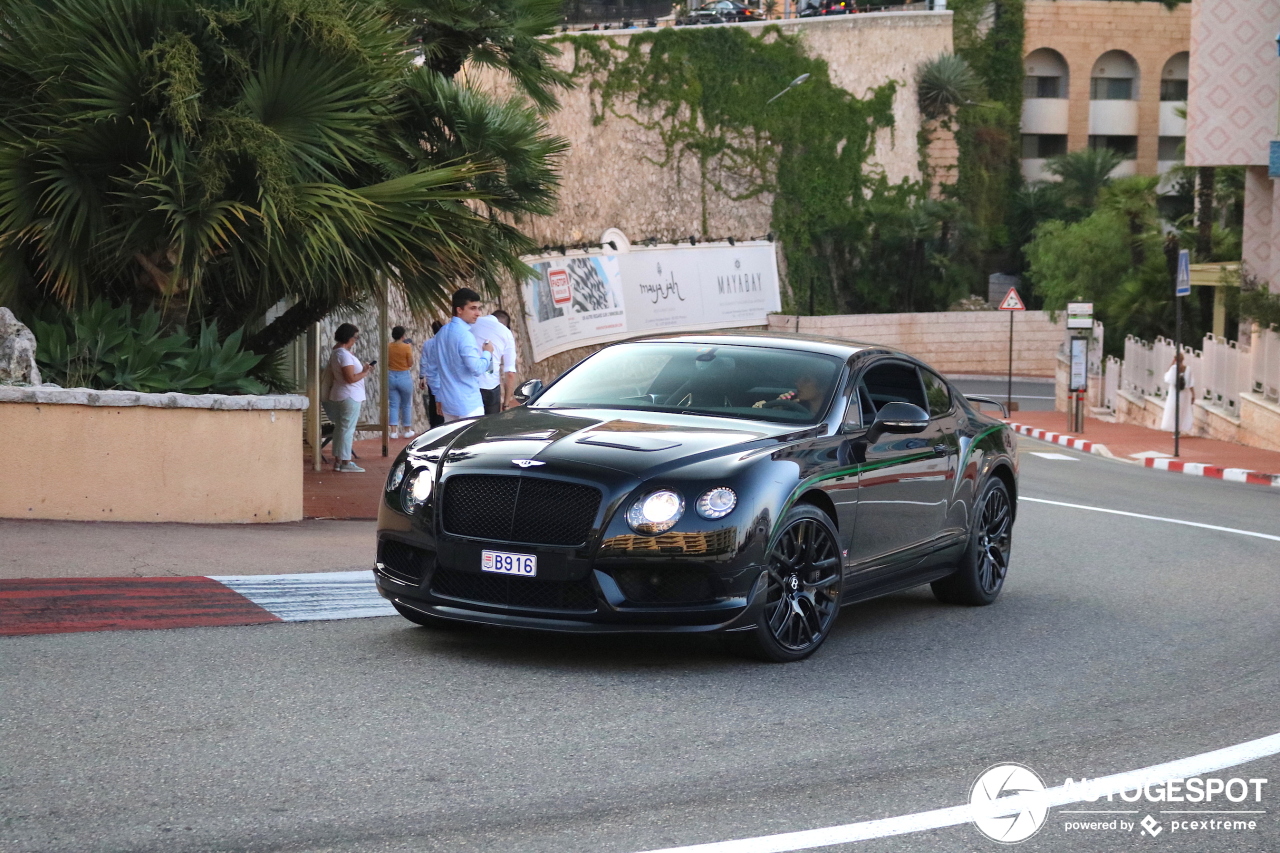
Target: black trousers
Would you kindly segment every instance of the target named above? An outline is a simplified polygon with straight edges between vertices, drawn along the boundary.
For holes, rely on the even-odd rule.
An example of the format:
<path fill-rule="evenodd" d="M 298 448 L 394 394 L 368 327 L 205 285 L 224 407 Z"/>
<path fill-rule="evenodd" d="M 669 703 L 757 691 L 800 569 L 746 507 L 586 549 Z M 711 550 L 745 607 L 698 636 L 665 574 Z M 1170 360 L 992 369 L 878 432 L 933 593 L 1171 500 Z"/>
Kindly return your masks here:
<path fill-rule="evenodd" d="M 486 415 L 496 414 L 500 412 L 501 402 L 501 385 L 491 389 L 479 389 L 483 401 L 484 411 Z"/>

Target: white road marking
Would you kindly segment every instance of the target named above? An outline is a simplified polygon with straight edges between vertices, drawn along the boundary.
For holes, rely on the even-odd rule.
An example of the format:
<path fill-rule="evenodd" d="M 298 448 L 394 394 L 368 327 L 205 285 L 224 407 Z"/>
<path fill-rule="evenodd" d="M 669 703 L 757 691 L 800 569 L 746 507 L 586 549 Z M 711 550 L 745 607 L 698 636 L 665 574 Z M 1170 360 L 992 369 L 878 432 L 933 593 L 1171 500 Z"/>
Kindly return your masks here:
<path fill-rule="evenodd" d="M 1097 778 L 1084 785 L 1060 786 L 1037 793 L 998 798 L 980 809 L 968 805 L 945 808 L 890 818 L 866 821 L 819 829 L 647 851 L 651 853 L 783 853 L 944 828 L 970 822 L 980 814 L 991 817 L 1020 813 L 1034 801 L 1050 807 L 1089 801 L 1110 794 L 1117 794 L 1168 780 L 1181 780 L 1240 765 L 1280 753 L 1280 732 L 1260 739 L 1145 768 Z"/>
<path fill-rule="evenodd" d="M 1079 458 L 1064 454 L 1048 452 L 1029 451 L 1030 454 L 1046 459 L 1058 461 L 1078 461 Z"/>
<path fill-rule="evenodd" d="M 256 576 L 219 576 L 210 578 L 221 583 L 287 622 L 390 616 L 396 615 L 395 608 L 378 593 L 371 570 Z"/>
<path fill-rule="evenodd" d="M 1124 516 L 1232 533 L 1280 542 L 1280 536 L 1258 532 L 1183 520 L 1090 506 L 1028 497 L 1019 497 L 1019 502 L 1023 501 Z"/>
<path fill-rule="evenodd" d="M 1144 460 L 1148 458 L 1172 458 L 1171 454 L 1153 450 L 1151 451 L 1145 451 L 1137 453 L 1128 454 L 1130 457 Z"/>

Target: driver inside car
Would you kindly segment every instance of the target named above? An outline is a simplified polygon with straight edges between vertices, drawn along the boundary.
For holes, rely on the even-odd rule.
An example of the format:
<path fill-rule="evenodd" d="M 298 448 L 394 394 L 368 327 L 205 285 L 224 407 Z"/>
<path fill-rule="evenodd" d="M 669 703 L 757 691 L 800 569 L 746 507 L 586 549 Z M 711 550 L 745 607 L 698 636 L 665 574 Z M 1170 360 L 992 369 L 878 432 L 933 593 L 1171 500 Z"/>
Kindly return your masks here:
<path fill-rule="evenodd" d="M 762 400 L 753 404 L 753 408 L 789 408 L 788 403 L 804 407 L 812 414 L 817 414 L 824 398 L 823 389 L 820 382 L 812 375 L 803 372 L 794 379 L 795 390 L 783 393 L 773 400 Z"/>

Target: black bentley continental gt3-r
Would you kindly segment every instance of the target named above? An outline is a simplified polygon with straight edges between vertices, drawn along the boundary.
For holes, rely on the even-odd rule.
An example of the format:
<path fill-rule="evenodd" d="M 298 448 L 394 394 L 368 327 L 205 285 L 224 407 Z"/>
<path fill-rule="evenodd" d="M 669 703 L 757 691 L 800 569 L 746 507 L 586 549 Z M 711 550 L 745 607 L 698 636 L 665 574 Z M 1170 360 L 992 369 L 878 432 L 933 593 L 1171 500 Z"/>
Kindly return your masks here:
<path fill-rule="evenodd" d="M 525 405 L 494 416 L 449 423 L 417 437 L 395 461 L 379 507 L 377 587 L 405 618 L 428 627 L 460 622 L 566 632 L 719 632 L 767 660 L 790 661 L 807 657 L 827 639 L 842 605 L 929 583 L 939 600 L 981 606 L 995 601 L 1007 576 L 1017 491 L 1016 436 L 1004 423 L 982 413 L 928 365 L 893 349 L 835 339 L 773 334 L 708 334 L 654 338 L 614 344 L 588 357 L 545 388 L 535 379 L 519 388 Z"/>

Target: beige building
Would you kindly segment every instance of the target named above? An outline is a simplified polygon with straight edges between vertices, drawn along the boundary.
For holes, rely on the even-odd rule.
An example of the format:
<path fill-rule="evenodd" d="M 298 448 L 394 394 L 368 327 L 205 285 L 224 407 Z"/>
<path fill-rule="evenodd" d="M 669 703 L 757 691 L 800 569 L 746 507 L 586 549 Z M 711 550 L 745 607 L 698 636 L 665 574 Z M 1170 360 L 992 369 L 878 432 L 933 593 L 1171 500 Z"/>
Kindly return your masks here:
<path fill-rule="evenodd" d="M 1022 141 L 1023 175 L 1029 180 L 1048 180 L 1044 161 L 1053 156 L 1092 147 L 1108 147 L 1127 157 L 1114 175 L 1162 175 L 1181 160 L 1180 148 L 1186 135 L 1186 121 L 1178 114 L 1187 101 L 1191 31 L 1191 8 L 1183 5 L 1170 12 L 1159 2 L 1126 0 L 1030 0 L 1026 3 L 1025 72 Z"/>
<path fill-rule="evenodd" d="M 1187 164 L 1194 166 L 1247 166 L 1242 257 L 1248 272 L 1270 286 L 1272 293 L 1280 292 L 1280 176 L 1270 152 L 1277 134 L 1277 105 L 1280 98 L 1280 60 L 1277 56 L 1276 34 L 1280 31 L 1280 0 L 1195 0 L 1192 7 L 1191 80 L 1188 114 Z"/>

